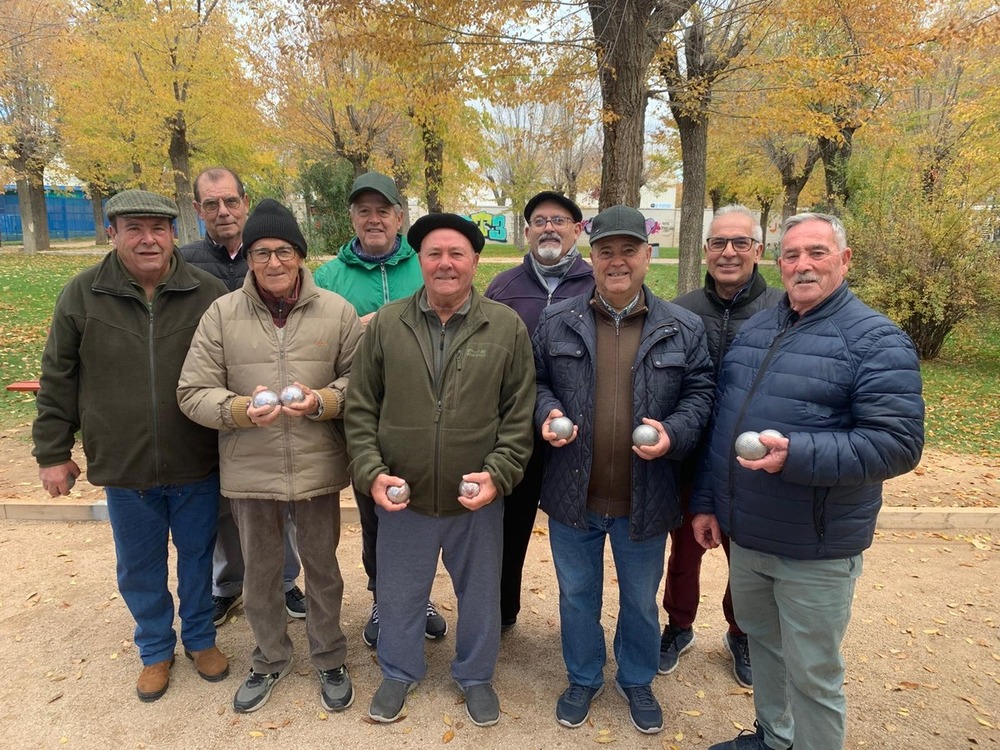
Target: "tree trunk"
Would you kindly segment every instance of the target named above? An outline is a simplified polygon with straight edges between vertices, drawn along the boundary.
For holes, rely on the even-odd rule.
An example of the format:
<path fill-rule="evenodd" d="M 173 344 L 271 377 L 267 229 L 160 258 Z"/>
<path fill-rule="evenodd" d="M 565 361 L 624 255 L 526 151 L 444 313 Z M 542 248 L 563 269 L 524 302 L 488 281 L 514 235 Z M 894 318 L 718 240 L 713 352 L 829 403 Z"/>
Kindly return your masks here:
<path fill-rule="evenodd" d="M 820 137 L 818 141 L 820 156 L 823 162 L 826 188 L 826 211 L 839 215 L 847 205 L 850 197 L 847 179 L 847 168 L 852 152 L 853 128 L 845 128 L 841 130 L 842 139 L 832 139 Z"/>
<path fill-rule="evenodd" d="M 602 173 L 599 206 L 600 210 L 620 204 L 638 207 L 644 163 L 645 117 L 648 97 L 647 76 L 652 59 L 664 36 L 693 4 L 694 0 L 587 0 L 594 33 L 602 99 L 603 123 Z"/>
<path fill-rule="evenodd" d="M 758 201 L 761 210 L 760 223 L 762 234 L 762 243 L 766 248 L 767 240 L 767 230 L 770 212 L 772 207 L 773 201 L 769 199 L 762 200 L 758 196 Z"/>
<path fill-rule="evenodd" d="M 19 198 L 19 207 L 22 225 L 23 252 L 31 254 L 51 248 L 48 226 L 47 208 L 45 203 L 44 170 L 29 170 L 16 177 L 16 185 Z"/>
<path fill-rule="evenodd" d="M 186 136 L 186 123 L 184 113 L 179 110 L 168 122 L 170 133 L 169 155 L 173 173 L 175 192 L 175 198 L 179 212 L 177 221 L 178 235 L 178 244 L 183 245 L 200 239 L 197 215 L 193 206 L 193 194 L 191 185 L 190 154 L 190 146 Z"/>
<path fill-rule="evenodd" d="M 704 208 L 707 178 L 706 173 L 708 118 L 692 117 L 675 110 L 674 115 L 681 143 L 683 191 L 681 199 L 681 215 L 679 225 L 679 251 L 677 295 L 702 287 L 701 257 L 701 247 L 703 236 Z"/>
<path fill-rule="evenodd" d="M 104 192 L 101 187 L 91 183 L 89 187 L 92 208 L 92 212 L 95 226 L 95 244 L 99 246 L 109 245 L 109 241 L 104 220 L 102 203 L 105 196 Z"/>
<path fill-rule="evenodd" d="M 421 136 L 423 145 L 425 185 L 428 213 L 437 213 L 444 211 L 441 199 L 441 191 L 443 176 L 444 143 L 440 134 L 431 128 L 428 123 L 421 123 Z"/>

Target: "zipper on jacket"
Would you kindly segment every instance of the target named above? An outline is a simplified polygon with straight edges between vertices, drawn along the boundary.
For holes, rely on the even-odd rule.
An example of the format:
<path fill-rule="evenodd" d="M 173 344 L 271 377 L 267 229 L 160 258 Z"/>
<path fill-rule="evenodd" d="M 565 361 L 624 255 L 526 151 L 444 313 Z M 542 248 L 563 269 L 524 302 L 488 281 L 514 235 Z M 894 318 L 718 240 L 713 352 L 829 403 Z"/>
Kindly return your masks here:
<path fill-rule="evenodd" d="M 159 418 L 156 391 L 156 377 L 154 335 L 154 302 L 158 294 L 154 291 L 154 299 L 147 303 L 148 325 L 148 359 L 152 426 L 154 473 L 157 485 L 161 484 L 160 479 L 160 465 L 161 461 L 160 450 Z"/>
<path fill-rule="evenodd" d="M 388 277 L 386 269 L 386 265 L 383 261 L 380 265 L 380 269 L 382 282 L 383 300 L 383 305 L 391 301 L 389 293 L 389 286 Z"/>
<path fill-rule="evenodd" d="M 722 328 L 720 340 L 720 349 L 717 355 L 717 361 L 715 364 L 715 378 L 717 383 L 721 370 L 722 364 L 725 354 L 728 350 L 730 343 L 728 339 L 729 335 L 728 331 L 731 311 L 731 306 L 725 307 L 722 319 Z"/>

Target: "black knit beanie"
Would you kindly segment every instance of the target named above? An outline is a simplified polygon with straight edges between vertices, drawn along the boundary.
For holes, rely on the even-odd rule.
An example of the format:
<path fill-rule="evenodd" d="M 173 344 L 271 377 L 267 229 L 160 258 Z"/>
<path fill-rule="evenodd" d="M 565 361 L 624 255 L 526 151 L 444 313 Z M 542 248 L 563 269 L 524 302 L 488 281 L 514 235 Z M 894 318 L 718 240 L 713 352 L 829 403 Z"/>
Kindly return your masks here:
<path fill-rule="evenodd" d="M 289 209 L 272 199 L 264 199 L 253 209 L 244 226 L 242 238 L 244 256 L 253 243 L 261 239 L 272 238 L 284 240 L 293 246 L 304 258 L 307 253 L 307 243 L 294 216 Z"/>

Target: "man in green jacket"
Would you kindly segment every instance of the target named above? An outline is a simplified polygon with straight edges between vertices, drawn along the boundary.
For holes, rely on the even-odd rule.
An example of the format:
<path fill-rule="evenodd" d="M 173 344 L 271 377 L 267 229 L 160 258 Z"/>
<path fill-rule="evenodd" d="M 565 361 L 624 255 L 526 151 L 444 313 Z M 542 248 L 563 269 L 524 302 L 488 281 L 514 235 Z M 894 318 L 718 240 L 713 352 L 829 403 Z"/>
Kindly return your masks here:
<path fill-rule="evenodd" d="M 521 479 L 533 447 L 534 370 L 527 328 L 513 309 L 480 296 L 471 285 L 485 239 L 473 222 L 453 214 L 431 214 L 416 221 L 407 234 L 411 244 L 418 249 L 425 286 L 411 297 L 387 304 L 370 323 L 353 363 L 344 418 L 354 486 L 373 497 L 379 521 L 377 579 L 382 634 L 376 647 L 384 678 L 371 703 L 368 716 L 379 722 L 394 722 L 403 712 L 406 694 L 424 677 L 424 607 L 435 577 L 439 554 L 451 577 L 458 601 L 456 656 L 450 673 L 463 692 L 470 721 L 484 727 L 499 721 L 499 700 L 492 686 L 500 638 L 499 592 L 503 531 L 503 499 Z"/>
<path fill-rule="evenodd" d="M 202 678 L 214 682 L 227 677 L 228 660 L 216 646 L 211 585 L 219 490 L 218 457 L 215 432 L 192 423 L 178 408 L 175 393 L 182 364 L 203 312 L 227 290 L 219 280 L 185 262 L 174 250 L 172 222 L 179 212 L 171 199 L 142 190 L 128 190 L 111 197 L 106 207 L 114 249 L 100 263 L 69 280 L 57 302 L 43 357 L 33 441 L 42 486 L 53 496 L 67 495 L 81 470 L 71 456 L 77 430 L 81 430 L 91 484 L 104 486 L 116 552 L 119 591 L 136 622 L 134 638 L 144 667 L 135 686 L 140 701 L 156 701 L 167 689 L 175 654 L 174 605 L 168 586 L 168 536 L 176 549 L 178 609 L 184 650 Z"/>
<path fill-rule="evenodd" d="M 336 258 L 317 269 L 313 278 L 318 287 L 338 293 L 354 306 L 363 326 L 367 326 L 377 310 L 387 303 L 413 294 L 423 283 L 418 256 L 400 231 L 403 223 L 402 200 L 394 180 L 389 176 L 375 172 L 368 172 L 355 179 L 349 197 L 349 212 L 356 237 L 340 248 Z M 362 525 L 362 559 L 373 601 L 371 613 L 362 633 L 363 641 L 370 647 L 376 647 L 380 631 L 376 584 L 378 519 L 373 498 L 354 487 L 354 494 Z M 432 640 L 443 638 L 447 632 L 448 624 L 429 600 L 426 608 L 425 637 Z"/>

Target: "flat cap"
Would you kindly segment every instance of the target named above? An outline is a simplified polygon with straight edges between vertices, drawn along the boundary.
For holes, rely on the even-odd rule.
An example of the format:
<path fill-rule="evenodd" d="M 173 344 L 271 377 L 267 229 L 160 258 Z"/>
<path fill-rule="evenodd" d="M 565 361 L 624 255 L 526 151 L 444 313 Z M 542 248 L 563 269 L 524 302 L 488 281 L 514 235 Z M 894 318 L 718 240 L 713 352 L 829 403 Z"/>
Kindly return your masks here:
<path fill-rule="evenodd" d="M 476 254 L 481 252 L 485 243 L 485 238 L 475 223 L 459 215 L 450 213 L 432 213 L 421 217 L 411 226 L 407 234 L 407 240 L 412 248 L 419 252 L 421 243 L 429 233 L 437 229 L 445 228 L 457 231 L 467 238 Z"/>
<path fill-rule="evenodd" d="M 530 221 L 533 212 L 541 203 L 549 201 L 559 204 L 569 212 L 574 221 L 578 223 L 582 221 L 583 217 L 582 211 L 576 203 L 564 195 L 553 191 L 543 191 L 530 198 L 526 204 L 523 212 L 525 220 Z"/>
<path fill-rule="evenodd" d="M 148 191 L 136 189 L 129 189 L 116 194 L 109 199 L 106 204 L 106 214 L 109 221 L 119 216 L 160 216 L 174 219 L 179 215 L 176 203 L 170 198 Z"/>
<path fill-rule="evenodd" d="M 646 220 L 642 213 L 635 209 L 624 205 L 618 205 L 606 209 L 595 216 L 591 222 L 591 227 L 589 239 L 591 245 L 599 239 L 610 236 L 629 236 L 648 243 L 648 235 L 646 225 Z"/>
<path fill-rule="evenodd" d="M 355 199 L 363 193 L 369 191 L 377 192 L 392 204 L 402 207 L 402 201 L 395 182 L 392 178 L 377 172 L 371 171 L 357 177 L 352 185 L 348 203 L 353 203 Z"/>

